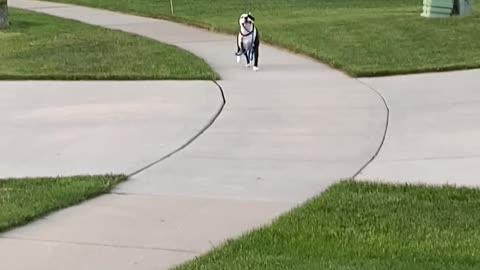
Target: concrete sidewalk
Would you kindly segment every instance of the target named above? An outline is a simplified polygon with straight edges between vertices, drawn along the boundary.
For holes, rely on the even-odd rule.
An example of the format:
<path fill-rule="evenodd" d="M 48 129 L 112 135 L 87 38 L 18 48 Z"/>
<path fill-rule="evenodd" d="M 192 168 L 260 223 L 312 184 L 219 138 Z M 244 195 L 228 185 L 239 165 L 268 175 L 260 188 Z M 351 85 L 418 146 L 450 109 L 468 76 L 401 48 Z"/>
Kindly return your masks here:
<path fill-rule="evenodd" d="M 366 169 L 358 178 L 390 182 L 403 182 L 433 184 L 453 184 L 463 186 L 480 187 L 480 70 L 451 72 L 419 74 L 415 75 L 362 79 L 366 83 L 374 87 L 385 97 L 391 112 L 388 131 L 385 143 L 377 158 Z"/>
<path fill-rule="evenodd" d="M 129 174 L 171 152 L 201 131 L 224 105 L 220 89 L 213 82 L 203 81 L 141 81 L 135 82 L 117 81 L 74 81 L 70 82 L 60 81 L 26 81 L 0 82 L 0 125 L 2 129 L 2 139 L 0 143 L 0 178 L 90 174 L 122 173 Z"/>
<path fill-rule="evenodd" d="M 370 160 L 380 147 L 386 127 L 387 111 L 382 99 L 377 93 L 362 83 L 315 61 L 263 44 L 261 49 L 260 72 L 255 73 L 235 63 L 235 36 L 218 34 L 165 21 L 126 15 L 113 12 L 62 4 L 20 0 L 10 0 L 9 5 L 142 35 L 186 49 L 205 59 L 222 77 L 220 83 L 226 98 L 226 106 L 213 125 L 185 149 L 166 160 L 136 175 L 119 187 L 113 193 L 56 213 L 34 223 L 2 235 L 0 241 L 0 260 L 4 269 L 164 269 L 203 253 L 228 238 L 237 236 L 248 230 L 269 222 L 280 214 L 322 191 L 336 180 L 351 177 Z M 155 138 L 161 131 L 165 123 L 193 119 L 185 122 L 188 130 L 195 131 L 218 104 L 218 98 L 212 97 L 210 92 L 202 92 L 206 110 L 185 110 L 192 118 L 158 120 L 158 128 L 147 137 Z M 133 152 L 132 164 L 118 163 L 118 170 L 124 171 L 136 161 L 150 159 L 155 145 L 149 145 L 148 149 Z M 162 144 L 171 145 L 180 144 L 179 138 L 158 137 L 158 158 L 164 155 Z M 46 159 L 39 163 L 29 160 L 30 167 L 46 168 L 64 166 L 53 160 Z M 138 126 L 136 141 L 142 141 L 142 137 L 156 120 L 152 118 L 151 122 Z M 196 108 L 198 96 L 182 99 L 182 108 Z M 187 95 L 196 90 L 176 89 Z M 49 86 L 37 84 L 39 92 Z M 9 174 L 21 174 L 23 169 L 18 172 L 12 169 Z M 149 92 L 146 96 L 164 94 Z M 82 144 L 80 139 L 71 145 Z"/>

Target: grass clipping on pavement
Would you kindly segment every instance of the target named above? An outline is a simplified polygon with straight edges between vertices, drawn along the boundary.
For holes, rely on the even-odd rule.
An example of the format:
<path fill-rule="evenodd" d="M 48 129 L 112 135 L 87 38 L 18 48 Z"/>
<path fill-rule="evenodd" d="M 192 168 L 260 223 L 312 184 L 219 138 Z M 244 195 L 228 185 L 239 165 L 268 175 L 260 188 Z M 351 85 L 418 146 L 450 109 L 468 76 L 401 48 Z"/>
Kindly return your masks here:
<path fill-rule="evenodd" d="M 282 216 L 270 225 L 251 232 L 238 239 L 229 241 L 206 255 L 177 268 L 177 270 L 198 269 L 250 269 L 268 270 L 273 269 L 351 269 L 360 270 L 385 269 L 424 270 L 428 269 L 457 270 L 480 269 L 480 191 L 466 188 L 415 186 L 411 185 L 392 185 L 347 181 L 331 186 L 327 191 L 303 205 Z"/>
<path fill-rule="evenodd" d="M 218 76 L 204 61 L 190 53 L 180 49 L 138 36 L 88 25 L 77 22 L 15 9 L 10 9 L 10 27 L 6 30 L 0 31 L 0 79 L 64 79 L 69 80 L 92 79 L 123 79 L 127 80 L 146 79 L 177 79 L 182 80 L 205 79 L 214 79 Z"/>
<path fill-rule="evenodd" d="M 0 232 L 3 232 L 16 226 L 23 225 L 37 218 L 45 215 L 53 211 L 73 205 L 107 192 L 118 183 L 126 180 L 126 176 L 120 175 L 104 175 L 102 176 L 82 176 L 47 178 L 33 178 L 11 179 L 0 180 Z"/>

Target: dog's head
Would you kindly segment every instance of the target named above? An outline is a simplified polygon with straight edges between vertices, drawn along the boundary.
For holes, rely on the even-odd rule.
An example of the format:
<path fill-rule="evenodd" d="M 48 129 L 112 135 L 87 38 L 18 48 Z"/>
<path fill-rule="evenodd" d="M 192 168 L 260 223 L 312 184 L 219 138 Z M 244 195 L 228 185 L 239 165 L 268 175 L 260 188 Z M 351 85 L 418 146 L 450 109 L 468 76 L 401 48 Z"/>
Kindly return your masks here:
<path fill-rule="evenodd" d="M 251 14 L 242 14 L 239 19 L 239 24 L 242 32 L 244 30 L 251 32 L 249 31 L 252 31 L 254 27 L 255 19 Z"/>

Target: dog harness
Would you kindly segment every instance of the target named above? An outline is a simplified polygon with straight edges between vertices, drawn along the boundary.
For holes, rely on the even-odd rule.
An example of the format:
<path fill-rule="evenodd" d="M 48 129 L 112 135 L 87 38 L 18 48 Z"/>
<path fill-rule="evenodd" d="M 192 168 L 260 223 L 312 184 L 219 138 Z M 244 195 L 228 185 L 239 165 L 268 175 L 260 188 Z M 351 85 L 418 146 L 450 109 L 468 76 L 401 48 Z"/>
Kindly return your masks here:
<path fill-rule="evenodd" d="M 247 54 L 247 56 L 250 60 L 251 62 L 253 59 L 254 50 L 255 34 L 255 27 L 254 25 L 252 31 L 248 31 L 242 23 L 242 27 L 247 31 L 247 34 L 239 33 L 243 36 L 241 37 L 247 37 L 251 35 L 252 36 L 251 40 L 252 39 L 250 44 L 250 48 L 246 50 Z"/>

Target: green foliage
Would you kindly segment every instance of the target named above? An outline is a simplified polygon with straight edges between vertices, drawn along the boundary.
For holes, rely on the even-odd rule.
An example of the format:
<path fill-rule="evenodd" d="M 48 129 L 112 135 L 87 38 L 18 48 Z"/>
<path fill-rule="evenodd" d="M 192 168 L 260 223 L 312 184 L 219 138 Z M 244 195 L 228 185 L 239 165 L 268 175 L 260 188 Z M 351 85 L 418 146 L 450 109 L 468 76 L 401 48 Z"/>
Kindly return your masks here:
<path fill-rule="evenodd" d="M 249 233 L 238 239 L 229 241 L 224 245 L 201 257 L 177 268 L 177 270 L 197 269 L 266 270 L 282 269 L 297 270 L 323 269 L 328 270 L 340 269 L 363 270 L 474 270 L 480 267 L 480 232 L 477 227 L 480 222 L 480 190 L 462 188 L 375 184 L 350 181 L 345 181 L 331 187 L 324 193 L 281 217 L 272 224 Z"/>
<path fill-rule="evenodd" d="M 264 40 L 313 57 L 356 76 L 376 76 L 380 75 L 471 68 L 480 67 L 480 32 L 478 28 L 480 21 L 480 14 L 465 18 L 433 19 L 421 18 L 422 2 L 417 0 L 257 0 L 175 0 L 175 20 L 206 26 L 211 29 L 233 33 L 238 31 L 237 21 L 239 14 L 250 11 L 255 14 L 257 25 Z M 104 8 L 155 17 L 171 17 L 169 1 L 147 0 L 53 0 Z"/>
<path fill-rule="evenodd" d="M 22 225 L 56 210 L 79 203 L 85 200 L 99 195 L 109 191 L 113 187 L 127 178 L 122 175 L 102 175 L 98 176 L 77 176 L 67 177 L 45 178 L 0 179 L 0 232 L 5 231 L 15 226 Z"/>
<path fill-rule="evenodd" d="M 107 80 L 114 79 L 213 79 L 217 76 L 205 62 L 192 54 L 175 47 L 164 44 L 138 36 L 118 31 L 109 30 L 55 17 L 10 8 L 11 16 L 11 27 L 6 31 L 0 33 L 0 79 L 103 79 Z"/>

